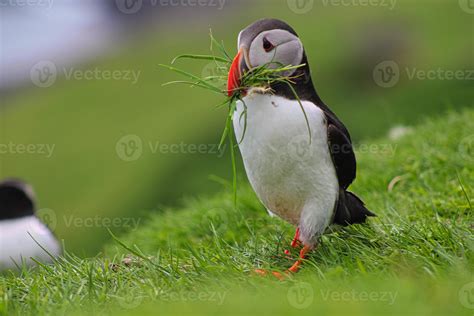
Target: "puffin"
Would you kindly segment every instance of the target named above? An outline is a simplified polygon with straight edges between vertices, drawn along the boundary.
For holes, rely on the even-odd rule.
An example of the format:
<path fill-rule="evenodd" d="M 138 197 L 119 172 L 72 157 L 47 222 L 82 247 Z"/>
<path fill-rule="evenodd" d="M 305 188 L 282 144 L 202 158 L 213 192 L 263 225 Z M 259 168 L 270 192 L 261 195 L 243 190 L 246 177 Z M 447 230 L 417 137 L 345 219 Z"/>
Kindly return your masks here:
<path fill-rule="evenodd" d="M 54 260 L 51 256 L 56 257 L 61 254 L 61 248 L 60 244 L 53 233 L 35 214 L 36 209 L 35 194 L 31 185 L 17 179 L 8 179 L 0 182 L 0 270 L 8 270 L 22 265 L 31 266 L 36 265 L 32 258 L 43 263 L 49 263 Z"/>
<path fill-rule="evenodd" d="M 293 28 L 283 21 L 275 19 L 262 19 L 245 28 L 238 36 L 238 54 L 233 60 L 228 74 L 227 91 L 230 97 L 239 92 L 233 117 L 233 127 L 248 179 L 254 191 L 270 215 L 279 217 L 296 227 L 295 235 L 291 244 L 292 248 L 301 247 L 297 261 L 285 272 L 290 273 L 297 272 L 308 253 L 316 248 L 322 235 L 334 226 L 345 226 L 353 224 L 364 223 L 368 217 L 375 216 L 355 194 L 347 190 L 356 177 L 356 158 L 348 129 L 328 106 L 322 101 L 313 84 L 308 59 L 302 42 Z M 288 71 L 281 75 L 293 78 L 291 83 L 276 82 L 267 87 L 241 87 L 242 76 L 258 67 L 280 67 L 283 66 L 302 66 Z M 264 270 L 256 269 L 257 274 L 266 274 Z"/>

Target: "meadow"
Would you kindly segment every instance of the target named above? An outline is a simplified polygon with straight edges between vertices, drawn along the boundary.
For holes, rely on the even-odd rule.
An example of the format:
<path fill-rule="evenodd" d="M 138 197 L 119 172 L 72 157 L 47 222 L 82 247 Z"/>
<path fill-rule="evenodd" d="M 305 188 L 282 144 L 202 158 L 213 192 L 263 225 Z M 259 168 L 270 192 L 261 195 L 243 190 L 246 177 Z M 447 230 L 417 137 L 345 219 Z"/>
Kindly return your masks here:
<path fill-rule="evenodd" d="M 214 15 L 177 22 L 165 19 L 111 54 L 74 67 L 84 70 L 126 70 L 139 74 L 136 82 L 117 80 L 82 80 L 61 76 L 51 88 L 29 87 L 2 97 L 0 108 L 0 144 L 44 146 L 49 151 L 26 154 L 11 151 L 0 155 L 0 178 L 20 177 L 34 185 L 38 198 L 38 214 L 64 243 L 65 255 L 52 264 L 0 274 L 0 315 L 157 314 L 305 314 L 472 315 L 473 268 L 474 124 L 474 89 L 466 71 L 473 68 L 472 14 L 465 13 L 455 1 L 396 1 L 396 7 L 319 5 L 303 15 L 289 10 L 288 1 L 259 1 L 244 9 L 233 7 Z M 182 86 L 162 86 L 180 76 L 159 66 L 184 53 L 209 54 L 209 28 L 232 54 L 239 30 L 257 19 L 268 16 L 284 19 L 297 30 L 305 46 L 318 92 L 351 131 L 358 157 L 358 176 L 352 188 L 378 216 L 364 225 L 353 226 L 325 235 L 319 248 L 309 256 L 301 272 L 282 281 L 253 274 L 256 267 L 282 271 L 293 262 L 284 255 L 293 234 L 293 227 L 267 214 L 248 184 L 238 156 L 238 205 L 233 205 L 231 161 L 228 148 L 223 152 L 216 151 L 228 112 L 213 107 L 223 101 L 218 95 Z M 395 62 L 399 76 L 388 88 L 376 78 L 378 64 L 385 61 Z M 215 70 L 208 62 L 182 61 L 179 66 L 199 75 L 213 74 Z M 404 135 L 388 136 L 395 128 Z M 448 76 L 461 70 L 463 78 Z"/>
<path fill-rule="evenodd" d="M 284 272 L 298 253 L 294 249 L 289 257 L 284 254 L 291 240 L 293 228 L 279 219 L 269 217 L 247 184 L 239 185 L 237 207 L 232 203 L 232 194 L 227 190 L 214 196 L 190 199 L 183 207 L 166 209 L 162 214 L 150 214 L 139 230 L 119 236 L 109 231 L 114 240 L 106 248 L 106 255 L 84 260 L 70 252 L 51 265 L 41 265 L 35 270 L 24 269 L 19 275 L 11 273 L 0 280 L 0 311 L 6 314 L 33 314 L 37 315 L 142 313 L 189 314 L 197 315 L 258 313 L 283 315 L 324 313 L 362 315 L 383 313 L 393 315 L 471 315 L 474 258 L 473 213 L 472 204 L 474 172 L 472 150 L 472 131 L 474 127 L 474 111 L 466 110 L 460 113 L 447 113 L 441 117 L 428 120 L 408 135 L 395 142 L 382 138 L 370 142 L 371 152 L 359 152 L 360 176 L 352 190 L 368 201 L 368 207 L 379 215 L 366 224 L 348 227 L 323 236 L 319 248 L 308 257 L 301 272 L 281 281 L 273 276 L 262 277 L 254 273 L 255 267 Z M 392 145 L 393 152 L 381 149 Z"/>
<path fill-rule="evenodd" d="M 316 88 L 323 99 L 347 125 L 356 143 L 383 136 L 394 126 L 418 124 L 425 117 L 437 116 L 449 109 L 460 109 L 471 106 L 474 94 L 470 80 L 449 80 L 437 75 L 434 80 L 411 77 L 412 72 L 423 75 L 430 71 L 454 71 L 472 68 L 472 45 L 466 39 L 466 31 L 472 27 L 472 17 L 450 1 L 428 2 L 399 1 L 393 10 L 383 7 L 316 6 L 306 14 L 296 14 L 288 8 L 286 1 L 254 2 L 243 21 L 232 7 L 209 20 L 189 19 L 186 25 L 178 26 L 170 19 L 158 25 L 159 31 L 139 37 L 113 54 L 72 68 L 86 71 L 97 69 L 104 71 L 118 70 L 139 73 L 138 82 L 122 80 L 76 80 L 62 76 L 49 88 L 34 87 L 25 89 L 13 96 L 3 95 L 0 110 L 1 144 L 46 145 L 53 149 L 52 153 L 19 154 L 15 152 L 2 153 L 0 164 L 0 177 L 20 177 L 31 183 L 37 191 L 40 207 L 60 239 L 64 239 L 69 250 L 85 256 L 96 255 L 110 238 L 104 225 L 85 225 L 98 216 L 101 222 L 119 218 L 122 224 L 113 226 L 125 231 L 137 228 L 126 223 L 168 206 L 180 206 L 183 197 L 220 192 L 221 186 L 211 176 L 228 179 L 232 177 L 228 149 L 223 155 L 213 150 L 218 143 L 225 123 L 226 110 L 213 108 L 224 100 L 218 95 L 182 86 L 161 86 L 166 82 L 182 78 L 158 64 L 169 64 L 175 56 L 185 53 L 209 54 L 209 28 L 216 38 L 223 41 L 230 54 L 235 53 L 236 37 L 241 29 L 262 16 L 273 16 L 285 20 L 299 32 L 308 54 Z M 374 67 L 383 60 L 395 60 L 400 67 L 400 78 L 392 88 L 381 87 L 373 79 Z M 179 66 L 198 75 L 210 75 L 216 70 L 206 62 L 182 61 Z M 135 160 L 129 161 L 122 155 L 121 146 L 131 138 L 142 142 L 142 150 Z M 206 146 L 205 154 L 190 152 L 190 146 Z M 185 144 L 184 150 L 173 152 L 162 149 Z"/>

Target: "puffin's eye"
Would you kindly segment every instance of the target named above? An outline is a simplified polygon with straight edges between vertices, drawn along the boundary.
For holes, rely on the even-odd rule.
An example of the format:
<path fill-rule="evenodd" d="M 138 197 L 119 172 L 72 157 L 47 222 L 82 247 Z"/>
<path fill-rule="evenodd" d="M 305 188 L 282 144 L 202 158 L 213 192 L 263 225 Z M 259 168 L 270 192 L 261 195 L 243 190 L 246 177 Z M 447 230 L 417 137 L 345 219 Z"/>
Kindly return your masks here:
<path fill-rule="evenodd" d="M 275 47 L 265 36 L 263 39 L 263 47 L 266 52 L 269 52 L 275 48 Z"/>

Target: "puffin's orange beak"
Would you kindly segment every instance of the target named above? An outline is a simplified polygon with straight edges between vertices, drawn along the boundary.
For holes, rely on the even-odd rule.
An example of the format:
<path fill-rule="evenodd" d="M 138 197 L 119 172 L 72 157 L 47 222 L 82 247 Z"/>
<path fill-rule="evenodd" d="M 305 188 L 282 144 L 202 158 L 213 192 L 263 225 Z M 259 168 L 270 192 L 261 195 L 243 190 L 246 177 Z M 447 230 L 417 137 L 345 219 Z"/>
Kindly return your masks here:
<path fill-rule="evenodd" d="M 243 59 L 244 50 L 245 49 L 241 48 L 238 53 L 235 57 L 232 63 L 229 71 L 228 78 L 227 88 L 228 96 L 230 97 L 239 90 L 241 82 L 242 74 L 241 65 L 242 57 Z"/>

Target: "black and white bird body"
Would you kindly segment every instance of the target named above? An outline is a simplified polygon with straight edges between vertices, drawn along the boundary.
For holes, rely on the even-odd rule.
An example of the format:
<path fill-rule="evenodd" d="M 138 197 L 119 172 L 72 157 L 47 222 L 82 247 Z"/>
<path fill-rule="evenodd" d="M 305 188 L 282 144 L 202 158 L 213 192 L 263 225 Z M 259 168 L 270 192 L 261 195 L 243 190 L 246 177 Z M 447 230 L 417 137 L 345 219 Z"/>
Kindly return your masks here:
<path fill-rule="evenodd" d="M 307 252 L 314 248 L 319 238 L 331 224 L 347 225 L 364 222 L 367 216 L 374 216 L 355 195 L 346 190 L 356 177 L 356 161 L 349 133 L 344 125 L 319 97 L 313 85 L 307 59 L 302 42 L 292 28 L 281 20 L 265 19 L 256 22 L 245 29 L 239 35 L 238 44 L 239 52 L 230 70 L 228 86 L 229 94 L 240 87 L 240 79 L 244 73 L 262 65 L 306 65 L 283 75 L 294 77 L 293 88 L 301 102 L 307 117 L 307 122 L 296 95 L 287 84 L 281 83 L 273 85 L 270 89 L 252 88 L 246 89 L 242 101 L 238 101 L 233 121 L 236 138 L 241 141 L 239 145 L 248 178 L 254 190 L 268 211 L 295 225 L 297 229 L 293 246 L 299 241 L 304 245 L 300 255 L 303 259 Z M 301 262 L 299 259 L 289 270 L 296 272 Z"/>
<path fill-rule="evenodd" d="M 0 183 L 0 270 L 14 268 L 23 264 L 30 265 L 36 264 L 31 258 L 33 258 L 44 263 L 50 262 L 52 259 L 50 255 L 57 256 L 61 254 L 61 248 L 59 243 L 49 228 L 44 224 L 40 220 L 35 214 L 35 197 L 34 192 L 31 186 L 18 180 L 7 180 Z M 49 254 L 44 250 L 45 248 Z"/>

